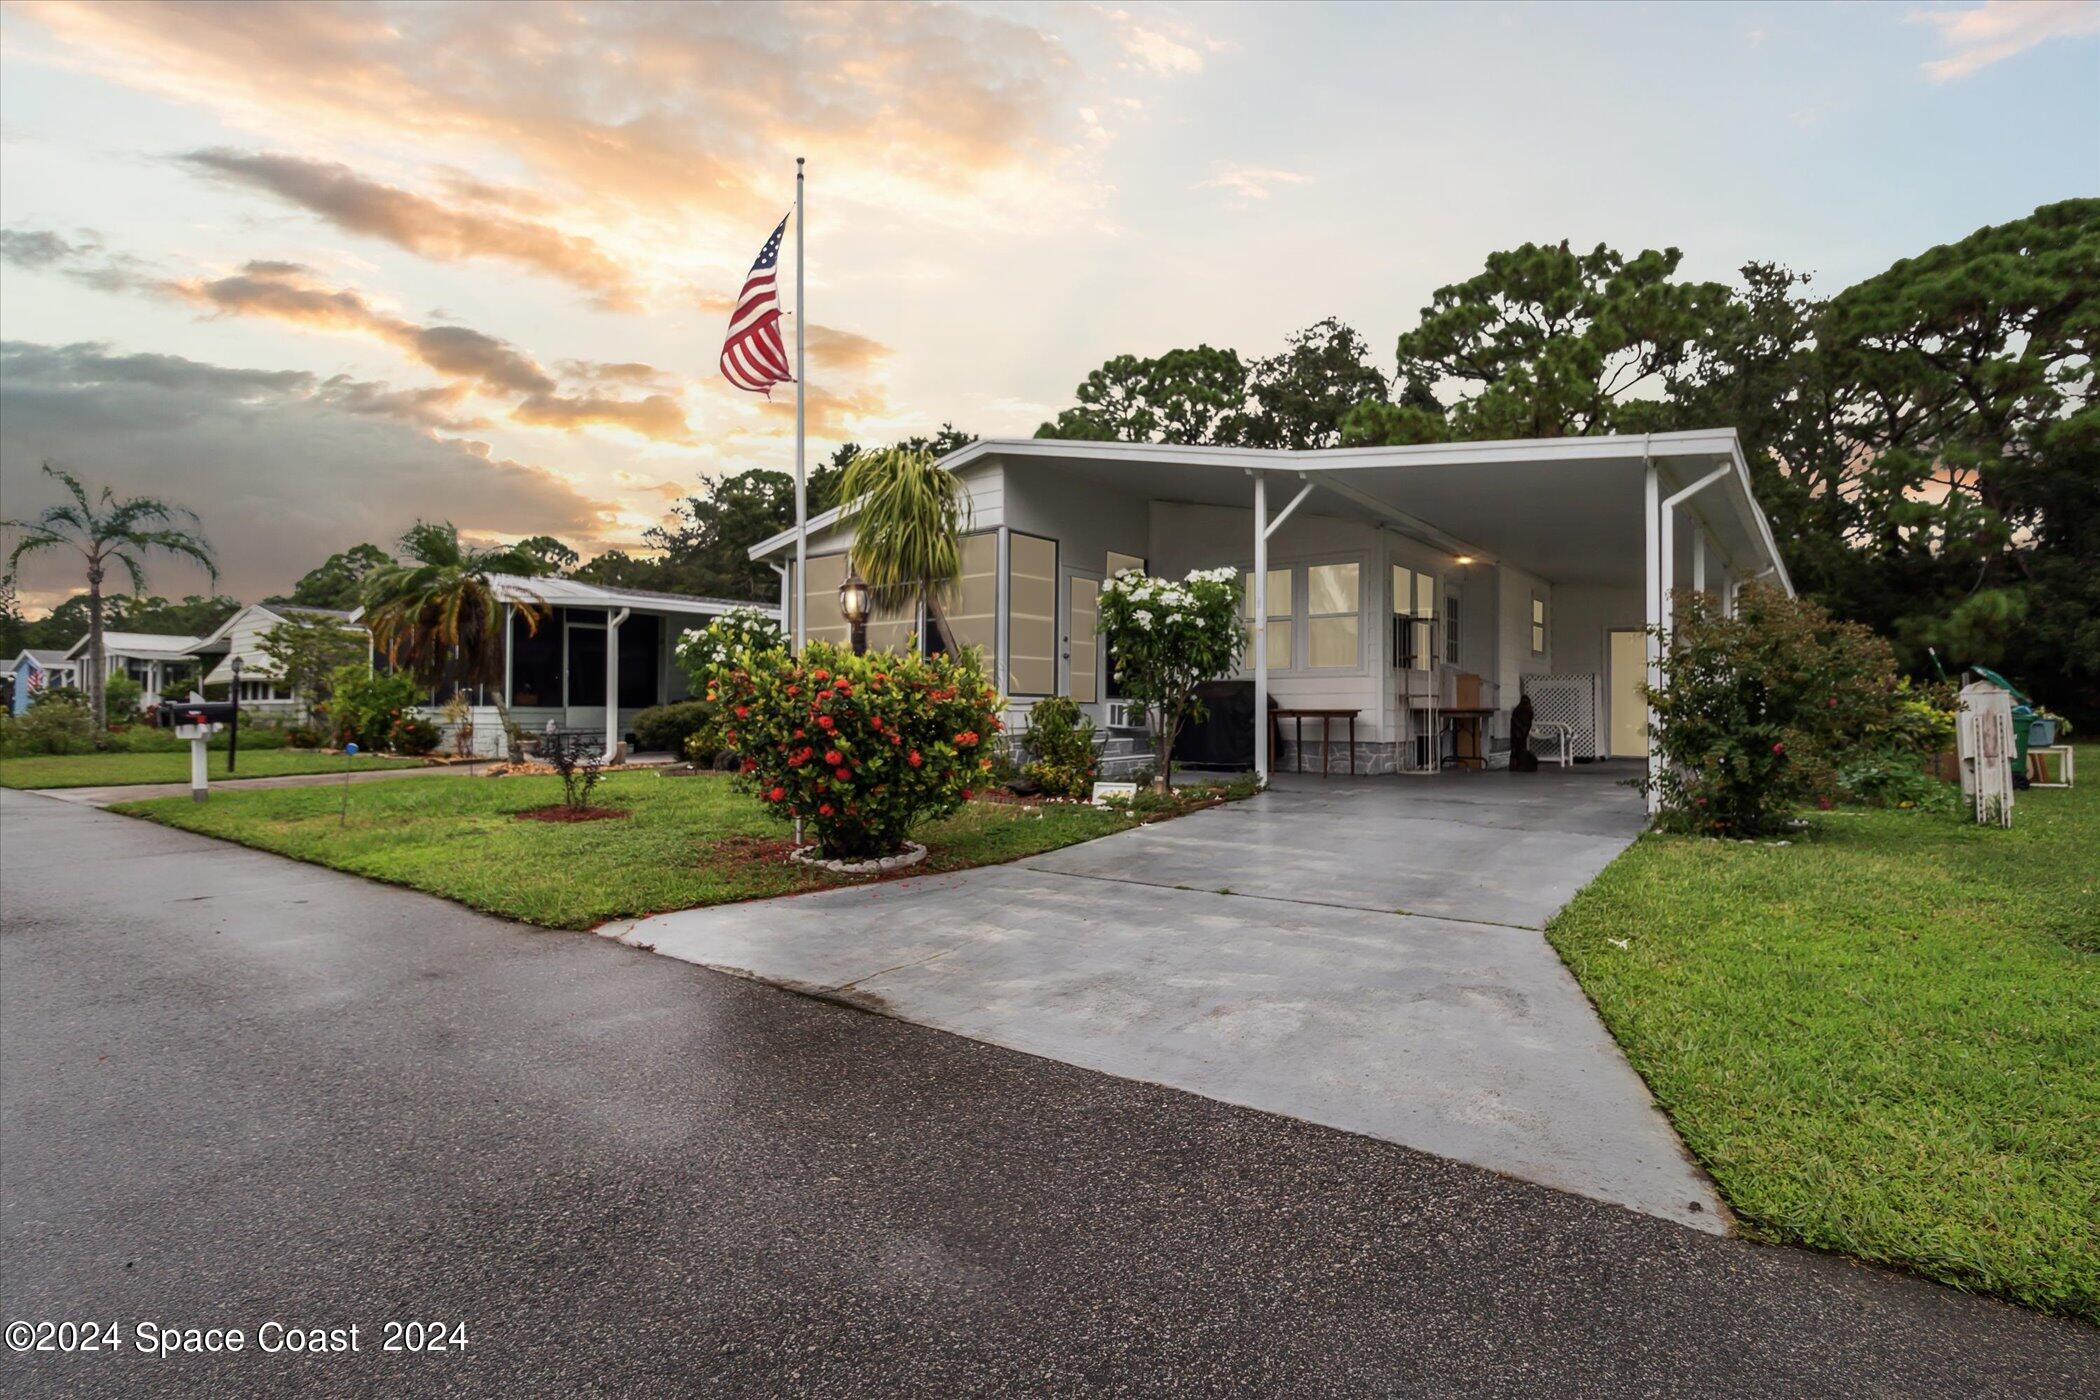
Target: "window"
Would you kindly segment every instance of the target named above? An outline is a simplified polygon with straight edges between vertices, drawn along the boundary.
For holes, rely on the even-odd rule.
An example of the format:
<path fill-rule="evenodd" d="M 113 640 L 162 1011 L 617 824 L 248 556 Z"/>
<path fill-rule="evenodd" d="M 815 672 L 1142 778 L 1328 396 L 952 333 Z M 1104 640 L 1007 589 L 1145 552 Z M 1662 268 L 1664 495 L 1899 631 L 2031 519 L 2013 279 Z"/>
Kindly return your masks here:
<path fill-rule="evenodd" d="M 1543 655 L 1546 651 L 1546 607 L 1544 599 L 1535 590 L 1531 595 L 1531 652 L 1535 655 Z"/>
<path fill-rule="evenodd" d="M 1290 568 L 1270 569 L 1267 576 L 1268 642 L 1267 664 L 1271 671 L 1291 669 L 1295 663 L 1293 624 L 1296 608 L 1294 593 L 1295 572 Z M 1243 616 L 1249 621 L 1249 639 L 1244 659 L 1251 672 L 1254 662 L 1252 622 L 1254 617 L 1255 597 L 1251 571 L 1247 571 L 1243 589 Z"/>
<path fill-rule="evenodd" d="M 1446 595 L 1444 617 L 1444 656 L 1454 664 L 1458 663 L 1460 652 L 1460 628 L 1458 598 L 1456 594 Z"/>
<path fill-rule="evenodd" d="M 995 656 L 997 641 L 997 532 L 987 531 L 965 535 L 961 542 L 962 579 L 946 614 L 959 648 L 977 649 L 987 658 Z"/>
<path fill-rule="evenodd" d="M 624 708 L 647 708 L 659 703 L 661 636 L 661 620 L 655 615 L 631 614 L 618 630 L 618 671 L 619 705 Z"/>
<path fill-rule="evenodd" d="M 564 622 L 559 613 L 549 609 L 534 628 L 529 628 L 522 615 L 513 612 L 511 630 L 511 706 L 522 708 L 560 706 L 561 694 Z"/>
<path fill-rule="evenodd" d="M 606 702 L 606 632 L 602 621 L 587 624 L 571 621 L 567 625 L 567 705 L 579 707 L 602 707 Z"/>
<path fill-rule="evenodd" d="M 1307 667 L 1328 669 L 1357 667 L 1360 660 L 1360 566 L 1355 562 L 1309 566 L 1307 573 Z"/>
<path fill-rule="evenodd" d="M 1057 571 L 1058 547 L 1055 540 L 1012 532 L 1009 537 L 1009 665 L 1006 688 L 1011 695 L 1045 696 L 1055 693 L 1057 685 Z"/>
<path fill-rule="evenodd" d="M 1435 651 L 1436 581 L 1432 574 L 1394 564 L 1392 568 L 1392 607 L 1395 618 L 1395 668 L 1423 671 L 1432 670 L 1436 661 Z"/>

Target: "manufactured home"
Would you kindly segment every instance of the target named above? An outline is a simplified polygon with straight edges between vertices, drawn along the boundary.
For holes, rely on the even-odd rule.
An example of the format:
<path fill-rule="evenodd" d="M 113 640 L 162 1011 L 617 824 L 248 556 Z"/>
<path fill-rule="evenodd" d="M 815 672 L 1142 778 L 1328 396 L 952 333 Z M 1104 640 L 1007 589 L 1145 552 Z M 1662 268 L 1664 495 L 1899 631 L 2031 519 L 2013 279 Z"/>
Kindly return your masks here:
<path fill-rule="evenodd" d="M 279 672 L 276 664 L 261 645 L 272 630 L 285 621 L 333 621 L 361 639 L 366 635 L 349 611 L 270 603 L 245 606 L 198 643 L 192 654 L 205 669 L 200 685 L 233 687 L 235 679 L 235 661 L 239 661 L 239 701 L 243 708 L 262 716 L 284 719 L 304 717 L 306 702 Z"/>
<path fill-rule="evenodd" d="M 164 695 L 184 696 L 195 682 L 199 668 L 194 654 L 202 639 L 194 636 L 116 631 L 103 632 L 103 670 L 105 678 L 122 673 L 142 686 L 141 708 L 157 706 Z M 84 634 L 66 653 L 66 662 L 74 668 L 74 684 L 87 690 L 91 666 L 89 636 Z"/>
<path fill-rule="evenodd" d="M 39 692 L 51 687 L 76 686 L 79 669 L 64 649 L 24 649 L 9 665 L 9 675 L 12 683 L 9 701 L 11 712 L 16 715 L 24 714 Z"/>
<path fill-rule="evenodd" d="M 503 698 L 513 723 L 530 734 L 548 729 L 604 734 L 607 753 L 630 739 L 633 719 L 640 710 L 690 697 L 690 687 L 673 654 L 680 636 L 738 608 L 777 606 L 608 586 L 560 578 L 495 575 L 491 578 L 508 614 Z M 467 694 L 474 752 L 500 754 L 505 736 L 495 694 L 478 687 Z M 444 728 L 448 746 L 455 736 L 436 703 L 427 713 Z"/>
<path fill-rule="evenodd" d="M 948 615 L 959 642 L 982 649 L 1019 719 L 1036 698 L 1069 695 L 1109 730 L 1140 730 L 1144 718 L 1118 700 L 1112 666 L 1094 632 L 1101 583 L 1126 568 L 1172 577 L 1229 564 L 1244 574 L 1250 640 L 1243 669 L 1279 749 L 1258 743 L 1252 761 L 1378 774 L 1507 763 L 1512 710 L 1529 694 L 1543 738 L 1570 759 L 1646 758 L 1648 713 L 1641 689 L 1655 663 L 1650 637 L 1676 587 L 1728 596 L 1752 578 L 1791 587 L 1732 430 L 1291 452 L 1034 439 L 977 441 L 943 459 L 968 490 L 963 580 Z M 854 530 L 850 505 L 811 518 L 804 578 L 794 579 L 795 532 L 780 532 L 751 551 L 783 568 L 811 639 L 846 639 L 837 596 Z M 923 617 L 879 615 L 868 631 L 871 647 L 924 645 Z"/>

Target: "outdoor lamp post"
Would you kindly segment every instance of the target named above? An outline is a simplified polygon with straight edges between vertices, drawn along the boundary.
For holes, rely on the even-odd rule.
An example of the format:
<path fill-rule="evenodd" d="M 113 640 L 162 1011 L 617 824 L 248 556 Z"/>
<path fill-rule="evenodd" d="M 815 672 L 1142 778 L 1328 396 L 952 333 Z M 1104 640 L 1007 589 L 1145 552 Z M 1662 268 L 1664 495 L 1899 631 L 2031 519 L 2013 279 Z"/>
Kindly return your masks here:
<path fill-rule="evenodd" d="M 243 660 L 238 654 L 230 659 L 232 678 L 230 689 L 233 707 L 231 723 L 229 729 L 229 776 L 233 775 L 236 769 L 239 723 L 239 705 Z"/>
<path fill-rule="evenodd" d="M 866 650 L 866 626 L 871 610 L 871 588 L 851 567 L 838 589 L 841 612 L 850 629 L 852 649 L 855 655 L 864 655 Z"/>

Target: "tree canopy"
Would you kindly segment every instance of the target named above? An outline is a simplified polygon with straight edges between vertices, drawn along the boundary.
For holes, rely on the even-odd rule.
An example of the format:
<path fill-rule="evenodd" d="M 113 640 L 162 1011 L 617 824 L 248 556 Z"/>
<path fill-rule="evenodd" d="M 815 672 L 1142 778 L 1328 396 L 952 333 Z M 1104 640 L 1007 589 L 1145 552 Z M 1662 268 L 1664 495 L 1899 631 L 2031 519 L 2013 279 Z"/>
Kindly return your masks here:
<path fill-rule="evenodd" d="M 1757 490 L 1798 588 L 1835 612 L 1889 635 L 1908 670 L 1930 675 L 1932 647 L 1951 665 L 1993 664 L 2081 717 L 2100 724 L 2100 409 L 2092 401 L 2094 343 L 2100 310 L 2100 199 L 2058 202 L 1914 257 L 1827 298 L 1811 295 L 1809 276 L 1770 262 L 1747 263 L 1734 284 L 1682 279 L 1679 249 L 1618 250 L 1531 243 L 1489 256 L 1479 274 L 1437 290 L 1413 327 L 1398 335 L 1390 379 L 1373 367 L 1354 331 L 1331 318 L 1296 334 L 1283 354 L 1247 365 L 1235 351 L 1204 345 L 1150 359 L 1117 355 L 1085 378 L 1068 408 L 1036 436 L 1284 447 L 1371 445 L 1728 427 L 1739 431 Z"/>

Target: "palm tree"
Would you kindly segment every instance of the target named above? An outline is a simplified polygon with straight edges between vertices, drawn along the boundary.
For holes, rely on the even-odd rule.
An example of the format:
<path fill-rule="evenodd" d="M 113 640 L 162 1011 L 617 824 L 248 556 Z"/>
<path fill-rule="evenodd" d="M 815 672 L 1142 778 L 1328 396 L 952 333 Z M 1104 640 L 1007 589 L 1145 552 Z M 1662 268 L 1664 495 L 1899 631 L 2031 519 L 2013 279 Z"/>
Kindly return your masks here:
<path fill-rule="evenodd" d="M 504 684 L 504 625 L 506 600 L 533 633 L 544 615 L 545 601 L 533 596 L 501 598 L 494 577 L 499 574 L 533 575 L 545 571 L 542 565 L 513 546 L 485 550 L 463 544 L 453 523 L 418 522 L 400 538 L 405 560 L 373 571 L 363 585 L 364 623 L 390 664 L 407 671 L 419 684 L 435 688 L 449 681 L 493 691 L 507 737 L 511 728 Z"/>
<path fill-rule="evenodd" d="M 932 452 L 899 447 L 856 456 L 846 467 L 836 490 L 840 500 L 856 502 L 850 563 L 881 600 L 893 608 L 913 599 L 923 602 L 948 652 L 958 650 L 943 605 L 962 579 L 961 535 L 969 514 L 968 494 L 954 474 L 938 466 Z"/>
<path fill-rule="evenodd" d="M 7 573 L 12 576 L 23 557 L 47 549 L 65 547 L 78 551 L 86 563 L 89 623 L 89 696 L 97 731 L 107 726 L 103 587 L 110 564 L 122 565 L 136 594 L 145 592 L 146 578 L 141 556 L 155 550 L 188 558 L 202 565 L 215 585 L 219 574 L 210 545 L 198 530 L 199 517 L 185 508 L 151 497 L 117 497 L 108 486 L 93 496 L 75 475 L 45 462 L 41 470 L 64 486 L 72 502 L 48 508 L 35 521 L 3 520 L 0 527 L 23 532 L 7 559 Z"/>

